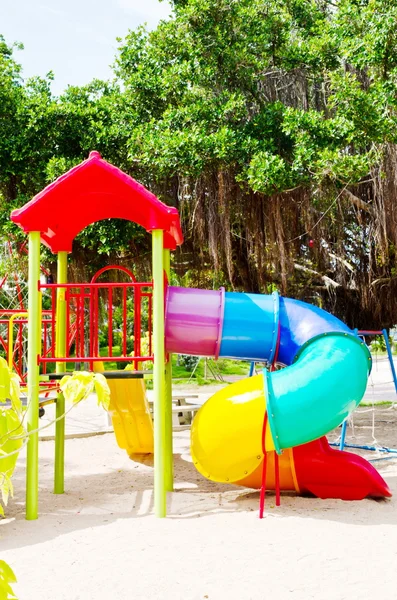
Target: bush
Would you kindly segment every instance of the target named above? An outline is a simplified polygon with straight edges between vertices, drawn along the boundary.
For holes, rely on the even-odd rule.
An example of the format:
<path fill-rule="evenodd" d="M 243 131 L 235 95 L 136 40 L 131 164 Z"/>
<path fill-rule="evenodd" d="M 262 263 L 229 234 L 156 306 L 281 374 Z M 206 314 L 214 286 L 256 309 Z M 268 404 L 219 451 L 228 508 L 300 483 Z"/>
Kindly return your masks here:
<path fill-rule="evenodd" d="M 188 372 L 192 372 L 197 365 L 200 359 L 200 358 L 196 356 L 186 355 L 180 355 L 180 362 L 185 368 Z"/>

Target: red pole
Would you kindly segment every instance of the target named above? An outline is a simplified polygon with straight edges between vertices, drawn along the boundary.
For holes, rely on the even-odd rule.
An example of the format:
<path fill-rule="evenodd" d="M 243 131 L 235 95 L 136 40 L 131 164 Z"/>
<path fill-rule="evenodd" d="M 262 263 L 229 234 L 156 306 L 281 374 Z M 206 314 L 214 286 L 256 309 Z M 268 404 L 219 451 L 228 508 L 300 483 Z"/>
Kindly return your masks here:
<path fill-rule="evenodd" d="M 51 355 L 55 357 L 55 341 L 56 321 L 55 322 L 56 317 L 55 315 L 56 309 L 56 290 L 52 288 L 51 293 Z"/>
<path fill-rule="evenodd" d="M 46 320 L 42 320 L 43 330 L 44 339 L 43 342 L 43 356 L 46 356 L 47 354 L 47 324 Z M 47 370 L 46 368 L 46 364 L 44 364 L 43 368 L 43 372 L 45 375 Z"/>
<path fill-rule="evenodd" d="M 127 354 L 127 288 L 123 287 L 125 288 L 122 288 L 123 292 L 123 330 L 122 349 L 122 353 L 125 357 Z"/>
<path fill-rule="evenodd" d="M 66 356 L 69 356 L 69 352 L 71 341 L 71 337 L 70 316 L 70 296 L 69 289 L 66 289 L 65 295 L 66 305 Z M 54 348 L 55 350 L 55 345 Z"/>
<path fill-rule="evenodd" d="M 136 349 L 135 356 L 141 356 L 141 291 L 138 287 L 135 291 L 136 303 L 136 308 L 135 306 L 136 314 L 136 336 L 135 340 L 136 344 Z M 140 364 L 138 360 L 135 365 L 136 370 L 140 368 Z"/>
<path fill-rule="evenodd" d="M 23 322 L 19 323 L 18 334 L 18 345 L 19 349 L 18 362 L 18 371 L 21 377 L 23 365 Z"/>
<path fill-rule="evenodd" d="M 148 296 L 148 326 L 149 346 L 149 355 L 152 355 L 152 295 L 151 292 Z"/>
<path fill-rule="evenodd" d="M 276 502 L 276 506 L 280 506 L 280 487 L 279 466 L 279 458 L 277 453 L 275 450 L 274 455 L 275 476 L 275 484 Z"/>
<path fill-rule="evenodd" d="M 92 356 L 94 355 L 94 295 L 90 287 L 89 300 L 89 355 Z M 93 364 L 91 361 L 90 365 L 90 369 L 93 370 Z"/>
<path fill-rule="evenodd" d="M 94 349 L 93 356 L 99 356 L 99 294 L 98 289 L 95 289 L 94 292 L 94 344 L 93 342 Z"/>
<path fill-rule="evenodd" d="M 111 358 L 113 355 L 112 351 L 113 339 L 113 311 L 112 302 L 113 304 L 112 295 L 112 287 L 109 287 L 108 292 L 108 354 Z"/>
<path fill-rule="evenodd" d="M 262 475 L 261 487 L 260 494 L 259 517 L 262 520 L 264 513 L 265 502 L 266 486 L 267 462 L 267 454 L 265 446 L 266 435 L 267 419 L 267 413 L 266 411 L 264 418 L 263 428 L 262 433 L 262 448 L 264 456 L 263 460 Z"/>
<path fill-rule="evenodd" d="M 84 305 L 85 307 L 84 289 L 85 288 L 81 287 L 80 292 L 78 299 L 79 308 L 80 312 L 80 353 L 80 357 L 84 357 L 85 353 L 85 348 L 84 344 L 85 340 L 84 321 Z"/>

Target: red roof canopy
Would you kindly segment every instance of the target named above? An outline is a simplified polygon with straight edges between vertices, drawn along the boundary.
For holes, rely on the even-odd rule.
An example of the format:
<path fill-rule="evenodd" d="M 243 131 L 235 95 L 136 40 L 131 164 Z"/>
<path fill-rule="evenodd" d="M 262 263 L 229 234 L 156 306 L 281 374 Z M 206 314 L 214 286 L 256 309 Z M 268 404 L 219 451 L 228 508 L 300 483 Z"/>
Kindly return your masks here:
<path fill-rule="evenodd" d="M 73 168 L 39 193 L 29 202 L 21 208 L 14 210 L 11 214 L 12 221 L 18 224 L 25 232 L 41 231 L 41 239 L 54 253 L 72 250 L 72 243 L 77 234 L 90 224 L 103 219 L 114 218 L 124 219 L 137 223 L 150 232 L 155 229 L 164 229 L 164 248 L 174 249 L 183 242 L 178 210 L 164 204 L 153 194 L 132 178 L 101 158 L 99 152 L 93 151 L 85 161 Z"/>

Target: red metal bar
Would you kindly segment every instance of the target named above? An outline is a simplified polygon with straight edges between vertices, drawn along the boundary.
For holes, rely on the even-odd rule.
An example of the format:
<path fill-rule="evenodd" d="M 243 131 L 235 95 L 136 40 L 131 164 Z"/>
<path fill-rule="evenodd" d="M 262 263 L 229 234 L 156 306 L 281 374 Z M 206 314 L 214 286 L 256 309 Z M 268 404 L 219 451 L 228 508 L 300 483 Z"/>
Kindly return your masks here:
<path fill-rule="evenodd" d="M 85 337 L 84 320 L 85 322 L 84 316 L 85 300 L 84 295 L 81 295 L 78 299 L 78 303 L 80 314 L 80 355 L 83 356 L 85 355 Z M 76 352 L 77 354 L 77 350 L 76 348 Z"/>
<path fill-rule="evenodd" d="M 141 356 L 141 295 L 141 291 L 138 287 L 134 292 L 134 305 L 136 313 L 135 317 L 136 323 L 136 330 L 135 347 L 134 356 Z M 139 369 L 140 365 L 139 366 L 139 361 L 135 360 L 135 370 Z"/>
<path fill-rule="evenodd" d="M 79 334 L 80 336 L 80 315 L 79 306 L 78 302 L 76 302 L 75 311 L 75 328 L 76 332 L 75 337 L 75 354 L 77 355 L 79 351 L 80 345 Z"/>
<path fill-rule="evenodd" d="M 47 323 L 43 323 L 44 327 L 43 334 L 44 338 L 43 343 L 43 353 L 45 357 L 47 353 Z M 47 370 L 47 368 L 46 364 L 44 364 L 43 369 L 43 374 L 46 374 Z"/>
<path fill-rule="evenodd" d="M 127 288 L 123 288 L 123 301 L 122 299 L 123 307 L 123 311 L 122 336 L 122 353 L 125 357 L 127 354 Z"/>
<path fill-rule="evenodd" d="M 94 305 L 93 307 L 94 300 L 94 296 L 91 291 L 89 301 L 89 355 L 94 355 Z M 93 364 L 91 361 L 90 366 L 91 370 L 93 370 Z"/>
<path fill-rule="evenodd" d="M 275 477 L 275 484 L 276 502 L 276 506 L 280 506 L 280 483 L 279 462 L 279 458 L 277 452 L 274 452 L 274 457 Z"/>
<path fill-rule="evenodd" d="M 361 335 L 383 335 L 383 331 L 371 330 L 358 330 L 358 334 Z"/>
<path fill-rule="evenodd" d="M 69 290 L 67 288 L 65 293 L 66 311 L 66 354 L 68 355 L 70 349 L 72 333 L 71 331 L 70 316 Z"/>
<path fill-rule="evenodd" d="M 18 366 L 18 372 L 22 373 L 23 365 L 23 325 L 21 322 L 18 327 L 18 343 L 19 347 Z"/>
<path fill-rule="evenodd" d="M 113 298 L 112 289 L 114 288 L 109 287 L 108 294 L 108 352 L 110 357 L 112 357 L 113 353 L 112 349 L 113 343 L 113 305 L 112 307 L 113 302 Z"/>
<path fill-rule="evenodd" d="M 101 361 L 106 362 L 127 362 L 131 361 L 131 357 L 115 356 L 97 357 L 99 356 L 73 357 L 60 357 L 56 358 L 52 357 L 39 357 L 38 360 L 39 363 L 47 363 L 59 361 L 62 362 L 71 362 L 69 363 L 78 362 L 97 362 Z M 154 357 L 150 356 L 144 357 L 139 356 L 135 358 L 141 362 L 148 361 L 153 361 Z"/>
<path fill-rule="evenodd" d="M 259 509 L 259 518 L 262 519 L 264 514 L 265 501 L 266 489 L 267 461 L 267 454 L 265 444 L 266 438 L 267 416 L 267 412 L 265 412 L 262 433 L 262 449 L 264 456 L 263 460 L 262 473 Z"/>
<path fill-rule="evenodd" d="M 108 265 L 99 270 L 93 277 L 91 280 L 91 283 L 95 283 L 98 278 L 105 272 L 111 270 L 118 270 L 123 272 L 129 276 L 134 284 L 136 281 L 136 279 L 133 273 L 127 268 L 123 266 L 119 265 Z"/>
<path fill-rule="evenodd" d="M 148 328 L 149 344 L 149 348 L 148 350 L 150 355 L 152 355 L 152 295 L 151 295 L 149 296 L 148 297 Z"/>
<path fill-rule="evenodd" d="M 12 350 L 12 358 L 13 366 L 15 370 L 18 374 L 22 371 L 21 363 L 22 343 L 21 345 L 20 329 L 22 326 L 22 324 L 19 324 L 18 331 L 15 341 L 14 347 Z M 5 351 L 8 357 L 9 348 Z M 9 346 L 9 341 L 7 338 L 7 345 Z M 15 320 L 14 323 L 15 325 Z"/>
<path fill-rule="evenodd" d="M 94 289 L 95 311 L 94 318 L 95 316 L 94 325 L 94 343 L 92 356 L 98 356 L 99 354 L 99 296 L 98 289 Z"/>
<path fill-rule="evenodd" d="M 55 356 L 55 342 L 56 320 L 56 290 L 54 289 L 52 290 L 51 291 L 51 305 L 52 309 L 51 314 L 51 340 L 52 356 Z"/>

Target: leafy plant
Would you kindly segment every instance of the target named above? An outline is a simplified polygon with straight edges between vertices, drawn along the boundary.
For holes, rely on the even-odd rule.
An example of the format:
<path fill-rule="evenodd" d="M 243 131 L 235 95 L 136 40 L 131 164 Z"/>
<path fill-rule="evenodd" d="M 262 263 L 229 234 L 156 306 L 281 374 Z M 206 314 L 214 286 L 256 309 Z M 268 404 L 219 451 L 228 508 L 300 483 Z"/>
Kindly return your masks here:
<path fill-rule="evenodd" d="M 16 578 L 14 573 L 10 566 L 4 561 L 0 559 L 0 600 L 16 600 L 16 597 L 12 589 L 11 584 L 16 583 Z"/>
<path fill-rule="evenodd" d="M 0 357 L 0 403 L 4 403 L 10 399 L 11 405 L 8 409 L 0 408 L 0 490 L 1 496 L 0 515 L 4 517 L 4 507 L 8 504 L 9 497 L 13 495 L 13 488 L 11 478 L 14 471 L 20 449 L 23 445 L 26 433 L 22 425 L 23 418 L 22 407 L 20 399 L 19 380 L 17 376 L 9 370 L 7 363 L 4 359 Z M 64 376 L 59 384 L 67 402 L 76 404 L 87 398 L 93 391 L 97 392 L 98 404 L 108 410 L 110 398 L 110 392 L 105 377 L 99 373 L 78 372 L 70 376 Z M 16 577 L 10 566 L 4 561 L 0 560 L 0 600 L 11 600 L 17 599 L 10 584 L 16 583 Z"/>
<path fill-rule="evenodd" d="M 110 390 L 105 378 L 101 373 L 95 373 L 83 371 L 79 372 L 74 372 L 73 375 L 65 375 L 61 380 L 59 385 L 66 401 L 72 404 L 76 404 L 88 398 L 91 393 L 95 392 L 97 396 L 98 405 L 103 407 L 106 411 L 109 407 L 110 399 Z"/>
<path fill-rule="evenodd" d="M 186 355 L 180 355 L 180 361 L 185 368 L 188 372 L 192 372 L 196 366 L 200 359 L 200 358 L 196 356 Z"/>
<path fill-rule="evenodd" d="M 13 495 L 12 477 L 20 450 L 24 442 L 24 437 L 25 431 L 22 425 L 23 416 L 20 398 L 19 381 L 18 376 L 9 370 L 7 362 L 2 358 L 0 358 L 0 494 L 1 499 L 0 506 L 0 516 L 4 516 L 4 507 L 8 504 L 9 497 Z M 16 577 L 10 566 L 4 561 L 0 560 L 0 600 L 12 600 L 16 597 L 10 585 L 16 582 Z M 11 402 L 11 406 L 7 408 L 1 407 L 7 400 Z"/>
<path fill-rule="evenodd" d="M 18 376 L 10 371 L 4 358 L 0 358 L 0 490 L 1 497 L 0 510 L 0 515 L 4 516 L 4 507 L 7 505 L 9 497 L 13 495 L 13 489 L 11 480 L 16 464 L 19 452 L 24 442 L 24 437 L 25 431 L 22 425 L 23 420 L 22 405 L 20 399 L 19 381 Z M 11 406 L 8 408 L 1 407 L 7 400 L 11 401 Z"/>

